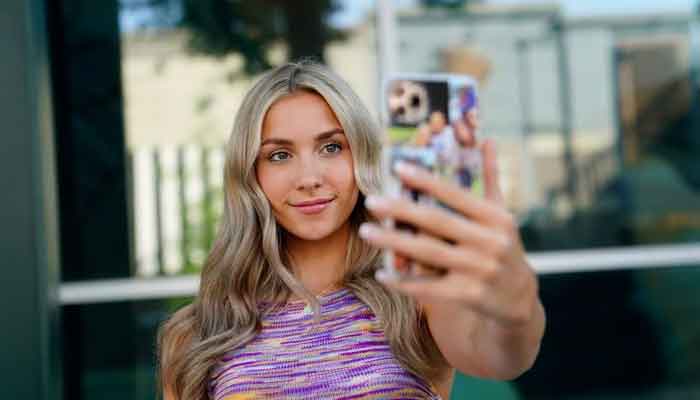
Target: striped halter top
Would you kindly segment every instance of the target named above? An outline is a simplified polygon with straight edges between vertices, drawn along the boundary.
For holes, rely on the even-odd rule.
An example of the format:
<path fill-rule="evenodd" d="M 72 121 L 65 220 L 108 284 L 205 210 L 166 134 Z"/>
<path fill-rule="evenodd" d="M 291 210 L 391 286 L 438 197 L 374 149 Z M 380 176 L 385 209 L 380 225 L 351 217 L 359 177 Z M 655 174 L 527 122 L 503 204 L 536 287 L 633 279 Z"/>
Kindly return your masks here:
<path fill-rule="evenodd" d="M 406 371 L 394 357 L 373 312 L 346 287 L 318 296 L 321 307 L 321 325 L 313 330 L 313 314 L 306 305 L 305 300 L 291 300 L 285 307 L 266 313 L 262 320 L 262 330 L 251 342 L 226 354 L 213 369 L 209 383 L 209 396 L 213 400 L 273 399 L 440 399 L 434 387 L 419 377 Z"/>

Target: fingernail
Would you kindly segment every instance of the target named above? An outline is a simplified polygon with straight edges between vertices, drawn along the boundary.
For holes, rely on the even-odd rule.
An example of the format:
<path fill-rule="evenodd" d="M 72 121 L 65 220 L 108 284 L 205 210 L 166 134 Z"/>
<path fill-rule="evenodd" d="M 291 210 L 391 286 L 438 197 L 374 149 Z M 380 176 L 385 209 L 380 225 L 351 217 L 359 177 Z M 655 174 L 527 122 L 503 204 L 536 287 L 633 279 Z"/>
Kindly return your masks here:
<path fill-rule="evenodd" d="M 382 197 L 375 195 L 371 195 L 366 198 L 364 203 L 367 208 L 375 210 L 376 210 L 388 207 L 388 203 L 386 199 Z"/>
<path fill-rule="evenodd" d="M 411 176 L 416 174 L 418 172 L 417 171 L 416 167 L 404 161 L 398 161 L 395 165 L 395 171 L 399 174 L 407 176 Z"/>
<path fill-rule="evenodd" d="M 368 223 L 364 223 L 360 226 L 359 230 L 359 234 L 362 238 L 369 239 L 375 237 L 376 237 L 379 232 L 379 230 L 374 224 Z"/>

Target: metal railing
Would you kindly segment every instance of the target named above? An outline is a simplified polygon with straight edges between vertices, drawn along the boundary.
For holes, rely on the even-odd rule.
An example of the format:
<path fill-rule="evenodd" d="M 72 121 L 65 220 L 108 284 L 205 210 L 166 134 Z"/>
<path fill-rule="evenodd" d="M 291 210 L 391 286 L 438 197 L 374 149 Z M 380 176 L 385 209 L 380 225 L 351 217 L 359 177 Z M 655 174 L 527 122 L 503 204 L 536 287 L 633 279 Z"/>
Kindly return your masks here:
<path fill-rule="evenodd" d="M 529 254 L 528 260 L 539 275 L 601 271 L 700 266 L 700 244 L 684 244 L 682 245 L 644 246 L 535 253 Z M 67 283 L 61 285 L 59 295 L 60 304 L 65 305 L 100 303 L 122 301 L 134 301 L 180 297 L 188 297 L 196 295 L 199 285 L 199 276 L 190 274 L 176 277 L 164 277 L 144 279 L 113 279 Z"/>

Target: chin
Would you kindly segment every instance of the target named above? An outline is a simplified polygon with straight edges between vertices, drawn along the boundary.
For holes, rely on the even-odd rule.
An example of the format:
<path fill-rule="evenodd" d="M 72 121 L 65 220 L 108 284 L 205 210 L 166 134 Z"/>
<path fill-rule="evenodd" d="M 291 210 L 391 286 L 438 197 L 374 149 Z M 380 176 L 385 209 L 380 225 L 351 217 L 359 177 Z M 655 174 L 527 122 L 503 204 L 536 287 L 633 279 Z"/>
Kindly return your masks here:
<path fill-rule="evenodd" d="M 319 228 L 308 227 L 307 229 L 299 229 L 291 233 L 298 238 L 303 240 L 314 241 L 323 239 L 331 235 L 335 230 L 327 227 Z"/>

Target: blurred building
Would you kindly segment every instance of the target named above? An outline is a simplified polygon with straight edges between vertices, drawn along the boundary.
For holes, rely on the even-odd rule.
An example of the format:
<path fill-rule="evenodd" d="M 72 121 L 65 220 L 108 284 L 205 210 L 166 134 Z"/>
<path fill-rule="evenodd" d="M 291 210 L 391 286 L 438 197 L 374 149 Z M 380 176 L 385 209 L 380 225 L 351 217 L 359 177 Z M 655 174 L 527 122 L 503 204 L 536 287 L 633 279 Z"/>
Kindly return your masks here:
<path fill-rule="evenodd" d="M 575 202 L 590 203 L 592 194 L 609 178 L 618 172 L 612 152 L 624 147 L 626 161 L 631 159 L 638 133 L 619 129 L 631 107 L 641 112 L 650 106 L 651 98 L 680 77 L 686 78 L 679 86 L 688 91 L 690 45 L 689 30 L 696 17 L 685 14 L 670 14 L 628 17 L 564 18 L 557 3 L 513 5 L 476 5 L 462 9 L 417 9 L 400 13 L 397 17 L 401 72 L 466 72 L 480 77 L 482 114 L 485 135 L 496 137 L 504 148 L 504 163 L 517 182 L 507 182 L 510 207 L 523 213 L 547 201 L 548 193 L 568 179 L 567 167 L 550 168 L 562 154 L 569 139 L 574 167 L 591 170 L 590 164 L 606 164 L 596 169 L 596 176 L 581 176 Z M 650 65 L 648 61 L 635 61 L 645 69 L 633 78 L 629 71 L 629 58 L 644 52 L 658 64 Z M 631 90 L 645 98 L 632 101 L 628 94 Z M 687 113 L 690 102 L 686 93 L 683 106 Z"/>

